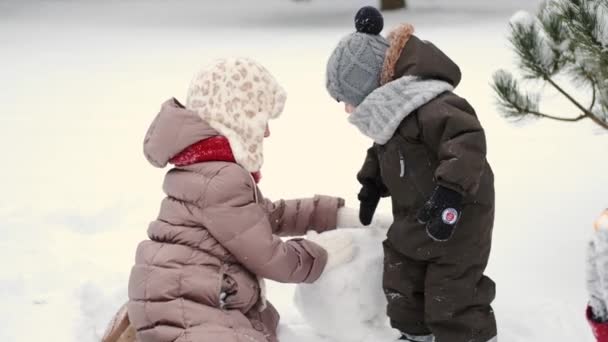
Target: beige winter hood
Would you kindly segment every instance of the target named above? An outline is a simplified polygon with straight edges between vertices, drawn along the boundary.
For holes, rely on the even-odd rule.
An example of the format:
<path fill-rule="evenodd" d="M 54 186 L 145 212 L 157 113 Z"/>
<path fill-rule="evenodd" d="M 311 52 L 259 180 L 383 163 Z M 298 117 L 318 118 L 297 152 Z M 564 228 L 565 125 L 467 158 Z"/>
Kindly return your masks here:
<path fill-rule="evenodd" d="M 275 79 L 265 68 L 255 61 L 243 58 L 232 58 L 219 60 L 211 66 L 200 71 L 193 79 L 188 92 L 186 103 L 187 108 L 195 112 L 214 129 L 228 139 L 237 162 L 247 170 L 253 172 L 259 171 L 263 163 L 263 143 L 266 126 L 269 120 L 278 117 L 283 110 L 286 98 L 285 92 Z"/>

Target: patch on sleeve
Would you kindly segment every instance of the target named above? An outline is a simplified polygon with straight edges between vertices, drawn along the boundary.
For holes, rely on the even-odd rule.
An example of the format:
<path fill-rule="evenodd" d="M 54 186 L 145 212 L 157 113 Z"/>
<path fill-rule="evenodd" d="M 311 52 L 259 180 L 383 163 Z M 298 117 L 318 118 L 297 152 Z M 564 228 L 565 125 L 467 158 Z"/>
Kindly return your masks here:
<path fill-rule="evenodd" d="M 453 225 L 458 221 L 459 215 L 457 210 L 453 208 L 446 208 L 442 213 L 442 219 L 444 223 L 449 225 Z"/>

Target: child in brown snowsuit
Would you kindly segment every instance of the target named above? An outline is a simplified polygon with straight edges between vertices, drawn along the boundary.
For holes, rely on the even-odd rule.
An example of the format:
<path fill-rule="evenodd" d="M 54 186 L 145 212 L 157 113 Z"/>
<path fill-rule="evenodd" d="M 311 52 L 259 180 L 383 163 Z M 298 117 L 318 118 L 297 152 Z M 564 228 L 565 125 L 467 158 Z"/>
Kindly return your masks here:
<path fill-rule="evenodd" d="M 344 38 L 332 54 L 327 67 L 327 88 L 333 99 L 345 103 L 350 122 L 375 141 L 358 176 L 362 186 L 359 198 L 361 202 L 360 219 L 365 224 L 370 222 L 380 198 L 391 196 L 394 220 L 384 245 L 385 253 L 384 289 L 388 300 L 388 314 L 394 327 L 403 333 L 402 340 L 413 341 L 462 342 L 495 342 L 497 332 L 494 314 L 491 304 L 495 296 L 495 283 L 483 274 L 490 254 L 494 214 L 494 184 L 493 173 L 486 159 L 486 141 L 484 131 L 473 109 L 467 101 L 451 92 L 460 82 L 461 74 L 457 65 L 434 45 L 415 36 L 411 25 L 401 25 L 385 38 L 379 35 L 383 27 L 383 17 L 374 8 L 364 7 L 356 16 L 356 32 Z"/>

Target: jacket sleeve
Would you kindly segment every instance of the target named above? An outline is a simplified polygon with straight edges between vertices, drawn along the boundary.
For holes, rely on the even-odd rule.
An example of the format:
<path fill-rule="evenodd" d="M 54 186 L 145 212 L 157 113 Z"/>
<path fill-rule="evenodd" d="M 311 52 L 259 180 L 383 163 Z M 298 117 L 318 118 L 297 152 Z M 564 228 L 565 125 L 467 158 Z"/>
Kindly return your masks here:
<path fill-rule="evenodd" d="M 246 173 L 244 177 L 236 177 L 233 170 L 231 175 L 218 175 L 208 184 L 207 197 L 213 197 L 216 204 L 203 207 L 201 217 L 202 224 L 217 241 L 225 248 L 243 265 L 252 272 L 261 277 L 284 283 L 310 283 L 315 281 L 321 274 L 327 262 L 327 253 L 323 248 L 312 242 L 301 239 L 296 239 L 284 241 L 273 233 L 268 214 L 262 203 L 256 203 L 254 189 Z M 220 196 L 223 201 L 216 201 Z"/>
<path fill-rule="evenodd" d="M 370 188 L 376 191 L 378 191 L 381 197 L 386 197 L 390 195 L 388 190 L 382 181 L 380 170 L 380 165 L 377 154 L 375 145 L 368 149 L 364 163 L 357 175 L 357 179 L 361 185 L 365 188 Z"/>
<path fill-rule="evenodd" d="M 438 184 L 446 187 L 465 195 L 475 194 L 479 187 L 480 179 L 486 164 L 486 140 L 484 131 L 472 108 L 466 102 L 462 103 L 470 108 L 471 113 L 443 101 L 437 101 L 437 103 L 429 106 L 419 113 L 423 141 L 435 152 L 439 162 L 435 175 Z"/>
<path fill-rule="evenodd" d="M 274 202 L 267 199 L 263 201 L 270 216 L 269 218 L 274 233 L 283 236 L 304 236 L 308 230 L 313 230 L 319 233 L 326 231 L 335 229 L 337 225 L 337 213 L 338 209 L 344 206 L 344 199 L 321 195 L 316 195 L 312 198 L 289 200 L 281 200 Z"/>

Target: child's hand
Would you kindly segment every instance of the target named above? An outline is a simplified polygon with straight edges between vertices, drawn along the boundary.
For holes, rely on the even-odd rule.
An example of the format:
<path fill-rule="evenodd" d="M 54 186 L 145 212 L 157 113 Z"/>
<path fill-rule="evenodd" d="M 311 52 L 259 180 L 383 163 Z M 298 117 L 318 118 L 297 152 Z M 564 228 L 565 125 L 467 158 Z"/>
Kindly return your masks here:
<path fill-rule="evenodd" d="M 602 230 L 603 231 L 608 231 L 608 209 L 606 209 L 598 218 L 595 222 L 594 225 L 595 230 L 598 231 Z"/>
<path fill-rule="evenodd" d="M 433 193 L 431 197 L 425 204 L 423 208 L 418 211 L 417 216 L 419 222 L 426 225 L 426 229 L 429 236 L 436 241 L 446 241 L 450 239 L 457 223 L 460 218 L 462 211 L 462 204 L 463 196 L 457 192 L 442 186 L 438 186 Z"/>
<path fill-rule="evenodd" d="M 358 198 L 360 202 L 359 219 L 364 226 L 368 226 L 372 221 L 375 212 L 381 198 L 380 191 L 370 186 L 364 186 L 358 194 Z"/>
<path fill-rule="evenodd" d="M 334 232 L 319 234 L 313 231 L 309 231 L 307 234 L 307 239 L 317 244 L 326 250 L 328 257 L 327 263 L 324 272 L 352 261 L 355 255 L 355 250 L 352 238 L 349 234 L 337 234 Z"/>

